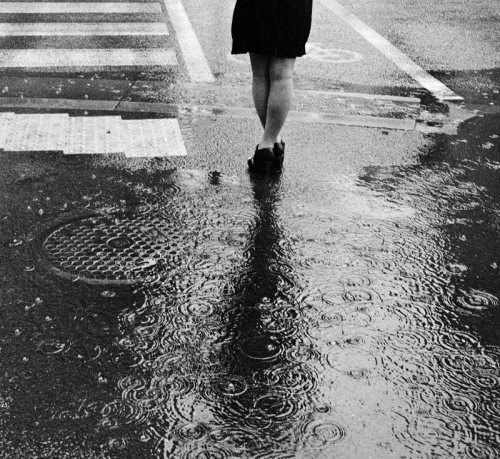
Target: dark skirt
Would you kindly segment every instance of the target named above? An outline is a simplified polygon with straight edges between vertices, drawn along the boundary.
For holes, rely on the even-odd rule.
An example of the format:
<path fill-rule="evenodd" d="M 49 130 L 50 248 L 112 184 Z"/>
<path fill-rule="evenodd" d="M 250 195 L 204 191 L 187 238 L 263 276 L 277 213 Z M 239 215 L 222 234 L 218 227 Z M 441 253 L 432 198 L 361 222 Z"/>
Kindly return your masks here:
<path fill-rule="evenodd" d="M 237 0 L 233 14 L 232 26 L 231 30 L 233 39 L 232 54 L 238 54 L 251 52 L 263 55 L 290 58 L 301 56 L 305 54 L 305 45 L 310 33 L 312 13 L 312 0 Z"/>

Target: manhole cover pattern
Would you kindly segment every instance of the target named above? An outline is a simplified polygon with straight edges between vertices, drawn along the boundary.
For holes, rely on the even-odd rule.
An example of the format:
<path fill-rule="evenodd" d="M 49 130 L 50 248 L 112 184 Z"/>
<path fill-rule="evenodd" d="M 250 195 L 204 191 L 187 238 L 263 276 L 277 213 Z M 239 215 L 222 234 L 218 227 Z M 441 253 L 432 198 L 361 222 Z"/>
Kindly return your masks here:
<path fill-rule="evenodd" d="M 177 221 L 144 215 L 131 218 L 88 217 L 68 223 L 57 228 L 43 241 L 42 248 L 49 264 L 56 273 L 71 278 L 77 277 L 84 280 L 106 283 L 129 283 L 150 281 L 162 271 L 170 270 L 179 263 L 180 255 L 186 245 L 186 235 L 182 233 L 182 225 Z"/>

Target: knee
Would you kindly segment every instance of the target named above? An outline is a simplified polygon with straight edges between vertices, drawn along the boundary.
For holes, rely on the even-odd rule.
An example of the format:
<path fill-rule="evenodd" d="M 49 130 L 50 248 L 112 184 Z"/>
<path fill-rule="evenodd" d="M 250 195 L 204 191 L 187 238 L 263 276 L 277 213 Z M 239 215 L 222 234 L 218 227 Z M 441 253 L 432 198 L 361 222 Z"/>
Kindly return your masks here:
<path fill-rule="evenodd" d="M 284 82 L 293 80 L 293 65 L 283 65 L 277 64 L 271 66 L 269 70 L 269 77 L 272 82 Z"/>

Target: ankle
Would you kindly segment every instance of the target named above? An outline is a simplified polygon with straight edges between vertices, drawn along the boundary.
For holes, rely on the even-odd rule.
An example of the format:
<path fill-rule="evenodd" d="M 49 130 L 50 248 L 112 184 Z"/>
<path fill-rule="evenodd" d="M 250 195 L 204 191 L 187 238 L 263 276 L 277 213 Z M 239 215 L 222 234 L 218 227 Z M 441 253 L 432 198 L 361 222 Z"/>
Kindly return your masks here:
<path fill-rule="evenodd" d="M 258 144 L 258 149 L 274 148 L 274 142 L 262 141 Z"/>

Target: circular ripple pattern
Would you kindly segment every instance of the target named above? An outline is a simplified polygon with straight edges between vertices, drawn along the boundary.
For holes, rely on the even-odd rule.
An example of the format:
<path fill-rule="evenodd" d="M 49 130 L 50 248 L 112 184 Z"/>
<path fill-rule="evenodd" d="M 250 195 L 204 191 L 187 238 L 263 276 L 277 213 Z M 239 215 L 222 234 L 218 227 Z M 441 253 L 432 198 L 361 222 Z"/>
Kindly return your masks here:
<path fill-rule="evenodd" d="M 315 448 L 319 448 L 335 444 L 343 440 L 346 435 L 346 430 L 340 425 L 335 422 L 324 420 L 315 420 L 305 426 L 305 441 L 308 446 Z"/>
<path fill-rule="evenodd" d="M 215 393 L 222 397 L 233 397 L 241 395 L 247 391 L 248 386 L 244 379 L 240 377 L 227 375 L 228 376 L 222 376 L 218 378 L 212 383 L 212 387 Z"/>
<path fill-rule="evenodd" d="M 457 298 L 457 304 L 466 310 L 471 311 L 475 311 L 479 312 L 499 305 L 499 300 L 493 295 L 487 292 L 480 291 L 472 288 L 469 292 L 461 291 L 461 295 Z"/>
<path fill-rule="evenodd" d="M 184 424 L 177 429 L 176 434 L 180 439 L 187 441 L 193 441 L 199 440 L 205 437 L 208 433 L 209 429 L 205 424 L 193 422 L 193 423 Z"/>
<path fill-rule="evenodd" d="M 94 216 L 71 221 L 53 230 L 42 244 L 44 254 L 53 271 L 64 277 L 75 278 L 91 283 L 114 284 L 131 284 L 139 282 L 151 282 L 155 280 L 159 272 L 166 270 L 165 263 L 172 268 L 186 247 L 186 236 L 181 230 L 183 225 L 171 218 L 159 218 L 150 214 L 135 216 L 119 216 L 112 218 L 105 216 Z"/>
<path fill-rule="evenodd" d="M 278 357 L 281 351 L 281 348 L 278 342 L 267 337 L 257 337 L 246 341 L 241 344 L 240 348 L 242 353 L 246 356 L 251 359 L 258 360 L 272 360 Z"/>

